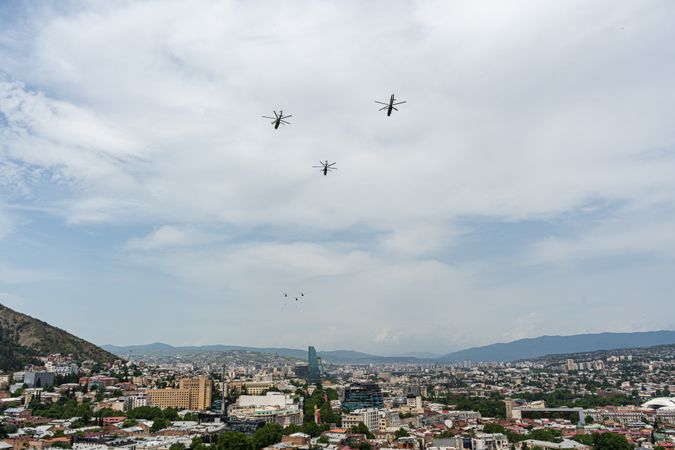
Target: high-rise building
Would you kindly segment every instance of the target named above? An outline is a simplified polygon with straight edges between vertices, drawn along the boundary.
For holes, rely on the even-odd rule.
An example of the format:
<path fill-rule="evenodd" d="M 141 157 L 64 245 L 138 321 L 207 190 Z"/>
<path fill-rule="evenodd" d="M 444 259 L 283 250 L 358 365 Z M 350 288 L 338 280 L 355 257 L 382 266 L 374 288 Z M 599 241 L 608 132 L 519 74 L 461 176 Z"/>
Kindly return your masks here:
<path fill-rule="evenodd" d="M 196 378 L 184 378 L 180 380 L 180 389 L 184 389 L 189 392 L 191 409 L 204 410 L 210 409 L 212 402 L 212 380 L 204 376 Z"/>
<path fill-rule="evenodd" d="M 198 410 L 207 410 L 211 407 L 212 399 L 212 381 L 206 377 L 202 376 L 197 378 L 184 378 L 180 380 L 179 389 L 155 389 L 147 391 L 147 396 L 151 405 L 163 408 L 172 408 Z"/>
<path fill-rule="evenodd" d="M 353 411 L 357 409 L 370 408 L 383 408 L 384 406 L 383 395 L 378 384 L 376 383 L 354 383 L 345 389 L 343 407 L 349 411 Z"/>
<path fill-rule="evenodd" d="M 308 380 L 309 384 L 320 384 L 321 380 L 321 371 L 315 348 L 313 346 L 309 346 L 308 351 L 308 365 L 309 363 L 308 372 Z"/>
<path fill-rule="evenodd" d="M 567 371 L 572 371 L 577 370 L 577 366 L 574 361 L 574 359 L 570 359 L 572 358 L 568 359 L 567 360 Z"/>

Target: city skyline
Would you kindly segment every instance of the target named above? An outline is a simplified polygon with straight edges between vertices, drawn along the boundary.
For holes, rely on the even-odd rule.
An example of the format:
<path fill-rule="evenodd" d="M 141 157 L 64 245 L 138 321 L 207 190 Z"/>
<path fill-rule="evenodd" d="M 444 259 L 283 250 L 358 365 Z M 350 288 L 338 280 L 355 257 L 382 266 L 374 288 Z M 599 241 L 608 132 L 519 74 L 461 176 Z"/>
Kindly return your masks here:
<path fill-rule="evenodd" d="M 544 4 L 534 1 L 463 3 L 433 2 L 252 4 L 241 2 L 138 2 L 109 5 L 75 1 L 57 5 L 40 1 L 3 3 L 0 27 L 0 302 L 98 344 L 125 345 L 164 342 L 174 345 L 218 344 L 306 348 L 308 340 L 319 349 L 352 349 L 384 356 L 424 350 L 441 354 L 470 347 L 545 335 L 675 329 L 671 294 L 675 289 L 675 151 L 672 43 L 675 11 L 667 0 L 628 4 L 576 1 Z M 274 109 L 293 115 L 292 125 L 275 130 L 262 118 Z M 393 94 L 408 102 L 388 118 L 375 102 Z M 311 167 L 328 158 L 340 169 L 326 177 Z M 284 293 L 303 293 L 302 302 L 284 301 Z"/>

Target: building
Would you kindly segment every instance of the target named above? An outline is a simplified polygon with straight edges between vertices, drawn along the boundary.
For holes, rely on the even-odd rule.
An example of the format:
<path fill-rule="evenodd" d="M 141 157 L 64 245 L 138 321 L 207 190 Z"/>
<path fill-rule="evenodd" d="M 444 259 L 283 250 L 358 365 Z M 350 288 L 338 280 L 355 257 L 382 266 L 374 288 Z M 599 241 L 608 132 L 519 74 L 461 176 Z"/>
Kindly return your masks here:
<path fill-rule="evenodd" d="M 188 391 L 190 396 L 190 405 L 189 409 L 202 410 L 207 410 L 211 409 L 212 399 L 213 384 L 211 380 L 204 376 L 196 378 L 184 378 L 180 380 L 180 389 L 184 389 Z"/>
<path fill-rule="evenodd" d="M 236 392 L 247 395 L 262 395 L 266 393 L 270 388 L 274 386 L 274 382 L 258 381 L 249 381 L 233 380 L 235 381 L 230 381 L 227 385 L 228 392 Z"/>
<path fill-rule="evenodd" d="M 145 393 L 137 393 L 139 394 L 130 395 L 123 398 L 124 404 L 124 410 L 128 411 L 132 409 L 140 407 L 149 406 L 150 404 L 148 397 Z"/>
<path fill-rule="evenodd" d="M 266 423 L 275 423 L 285 427 L 292 425 L 302 425 L 304 415 L 298 404 L 294 403 L 293 399 L 289 396 L 281 393 L 274 392 L 270 392 L 265 395 L 243 395 L 239 396 L 236 402 L 228 407 L 228 415 L 229 417 L 247 421 L 260 421 Z"/>
<path fill-rule="evenodd" d="M 0 374 L 0 389 L 4 389 L 8 387 L 10 385 L 11 379 L 12 378 L 10 374 Z"/>
<path fill-rule="evenodd" d="M 363 409 L 358 409 L 348 413 L 343 414 L 342 419 L 342 427 L 349 428 L 360 425 L 358 424 L 363 422 L 370 431 L 380 431 L 380 417 L 379 410 L 374 408 L 365 408 Z"/>
<path fill-rule="evenodd" d="M 311 436 L 304 433 L 298 432 L 283 437 L 281 442 L 285 444 L 289 444 L 296 447 L 304 446 L 308 446 L 310 443 Z"/>
<path fill-rule="evenodd" d="M 148 400 L 151 406 L 156 406 L 162 408 L 172 408 L 196 410 L 204 411 L 210 409 L 212 401 L 212 381 L 203 376 L 196 378 L 184 378 L 180 380 L 179 389 L 155 389 L 146 391 Z"/>
<path fill-rule="evenodd" d="M 29 371 L 24 374 L 23 382 L 30 388 L 37 387 L 47 388 L 45 387 L 50 387 L 54 386 L 55 374 L 51 372 L 41 371 L 35 372 Z"/>
<path fill-rule="evenodd" d="M 299 378 L 307 379 L 309 374 L 309 369 L 308 365 L 307 365 L 301 364 L 303 365 L 296 365 L 293 369 L 294 375 Z"/>
<path fill-rule="evenodd" d="M 394 410 L 380 410 L 378 414 L 379 414 L 379 431 L 384 432 L 393 429 L 398 429 L 402 426 L 402 422 L 398 412 Z"/>
<path fill-rule="evenodd" d="M 481 419 L 481 415 L 479 411 L 475 411 L 455 410 L 451 410 L 444 414 L 444 416 L 452 420 L 462 420 L 464 421 L 477 420 Z"/>
<path fill-rule="evenodd" d="M 384 408 L 383 395 L 378 384 L 376 383 L 355 383 L 346 388 L 345 387 L 343 407 L 350 412 L 358 409 L 371 408 L 380 409 Z"/>
<path fill-rule="evenodd" d="M 406 406 L 413 412 L 423 412 L 422 396 L 418 395 L 408 395 L 406 398 Z"/>
<path fill-rule="evenodd" d="M 315 348 L 312 346 L 308 346 L 308 380 L 309 384 L 313 384 L 317 385 L 321 383 L 321 371 Z"/>
<path fill-rule="evenodd" d="M 504 434 L 498 433 L 486 434 L 488 433 L 476 433 L 476 435 L 471 438 L 471 448 L 474 450 L 509 450 L 510 446 L 507 438 Z"/>

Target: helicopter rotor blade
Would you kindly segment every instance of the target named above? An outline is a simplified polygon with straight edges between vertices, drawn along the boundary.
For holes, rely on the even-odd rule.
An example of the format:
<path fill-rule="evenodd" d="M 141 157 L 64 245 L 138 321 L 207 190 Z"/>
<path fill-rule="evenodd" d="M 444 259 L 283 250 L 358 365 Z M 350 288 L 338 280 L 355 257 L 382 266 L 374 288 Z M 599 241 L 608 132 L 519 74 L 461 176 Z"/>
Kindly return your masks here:
<path fill-rule="evenodd" d="M 379 109 L 378 111 L 382 111 L 385 110 L 389 108 L 389 106 L 385 106 L 385 107 Z"/>
<path fill-rule="evenodd" d="M 293 115 L 287 115 L 283 116 L 282 114 L 282 119 L 293 117 Z"/>
<path fill-rule="evenodd" d="M 393 110 L 398 111 L 399 111 L 396 107 L 392 107 Z"/>
<path fill-rule="evenodd" d="M 393 103 L 393 105 L 399 105 L 405 103 L 407 103 L 407 101 L 399 101 L 401 102 Z"/>
<path fill-rule="evenodd" d="M 375 103 L 386 105 L 387 105 L 388 107 L 389 103 L 379 102 L 381 101 L 375 101 Z"/>
<path fill-rule="evenodd" d="M 276 112 L 275 109 L 273 112 L 274 112 L 276 118 L 280 117 L 279 116 Z"/>
<path fill-rule="evenodd" d="M 263 118 L 271 119 L 275 119 L 275 118 L 268 116 L 260 116 Z"/>

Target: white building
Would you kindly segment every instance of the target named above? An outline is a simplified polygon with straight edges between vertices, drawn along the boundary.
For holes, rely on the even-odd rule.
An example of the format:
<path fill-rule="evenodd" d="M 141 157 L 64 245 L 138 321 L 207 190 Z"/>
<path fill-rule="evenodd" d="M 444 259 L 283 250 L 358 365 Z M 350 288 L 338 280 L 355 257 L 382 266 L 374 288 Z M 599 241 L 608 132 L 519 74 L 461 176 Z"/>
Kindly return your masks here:
<path fill-rule="evenodd" d="M 510 447 L 508 441 L 507 437 L 503 434 L 499 433 L 488 434 L 484 433 L 478 433 L 471 439 L 472 443 L 472 450 L 509 450 Z"/>
<path fill-rule="evenodd" d="M 259 419 L 269 423 L 276 423 L 285 427 L 291 425 L 302 425 L 304 415 L 298 404 L 295 404 L 291 397 L 282 393 L 274 392 L 270 392 L 265 395 L 243 395 L 239 396 L 236 403 L 228 407 L 228 414 L 232 416 L 244 419 Z"/>
<path fill-rule="evenodd" d="M 379 431 L 380 427 L 380 419 L 379 410 L 374 408 L 368 408 L 364 409 L 358 409 L 346 414 L 342 415 L 342 427 L 349 428 L 356 426 L 360 423 L 364 423 L 370 431 Z"/>
<path fill-rule="evenodd" d="M 410 410 L 419 412 L 423 411 L 422 397 L 419 395 L 408 395 L 406 398 L 406 405 Z"/>
<path fill-rule="evenodd" d="M 124 404 L 124 410 L 128 411 L 134 408 L 149 406 L 150 402 L 145 393 L 140 393 L 132 395 L 123 398 Z"/>

